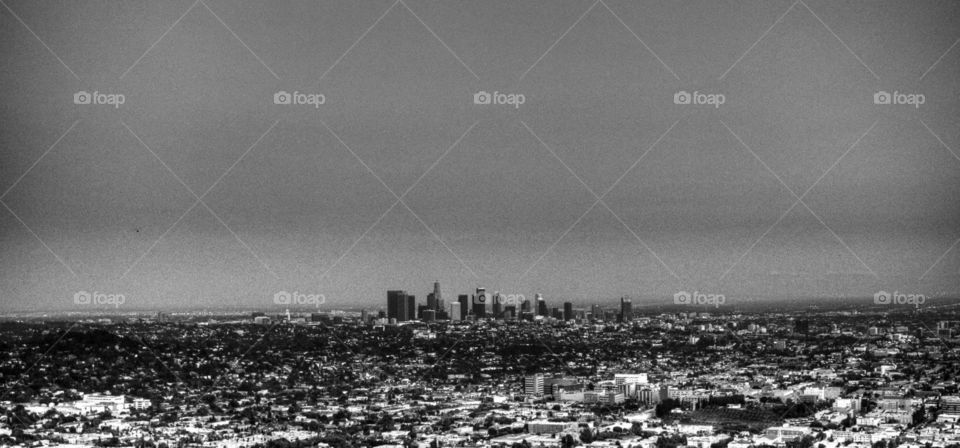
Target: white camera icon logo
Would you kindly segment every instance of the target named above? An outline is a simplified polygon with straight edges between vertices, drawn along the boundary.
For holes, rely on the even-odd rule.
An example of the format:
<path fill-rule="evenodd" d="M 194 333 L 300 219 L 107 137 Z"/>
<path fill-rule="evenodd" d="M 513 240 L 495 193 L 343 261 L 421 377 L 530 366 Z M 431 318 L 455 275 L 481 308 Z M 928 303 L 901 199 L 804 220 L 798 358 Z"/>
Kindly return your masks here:
<path fill-rule="evenodd" d="M 80 305 L 89 305 L 91 302 L 91 294 L 85 291 L 79 291 L 74 294 L 73 300 L 75 304 Z"/>
<path fill-rule="evenodd" d="M 282 90 L 275 93 L 273 97 L 274 104 L 281 105 L 287 105 L 291 104 L 292 98 L 292 94 Z"/>
<path fill-rule="evenodd" d="M 691 104 L 692 96 L 689 92 L 681 90 L 674 94 L 674 104 L 681 105 L 686 105 Z"/>
<path fill-rule="evenodd" d="M 674 304 L 684 305 L 688 305 L 692 303 L 692 298 L 691 294 L 685 291 L 681 291 L 674 294 Z"/>
<path fill-rule="evenodd" d="M 482 105 L 486 105 L 491 104 L 492 98 L 491 94 L 485 91 L 480 91 L 474 94 L 474 104 Z"/>
<path fill-rule="evenodd" d="M 890 293 L 882 290 L 874 294 L 874 303 L 880 305 L 887 305 L 891 303 L 892 297 Z"/>
<path fill-rule="evenodd" d="M 280 291 L 274 294 L 274 303 L 280 305 L 289 305 L 291 302 L 292 296 L 289 292 L 285 291 Z"/>
<path fill-rule="evenodd" d="M 83 105 L 87 105 L 91 104 L 92 96 L 89 92 L 85 91 L 79 91 L 74 94 L 74 104 Z"/>
<path fill-rule="evenodd" d="M 874 94 L 874 104 L 881 105 L 888 105 L 892 103 L 892 96 L 889 92 L 885 91 L 879 91 Z"/>

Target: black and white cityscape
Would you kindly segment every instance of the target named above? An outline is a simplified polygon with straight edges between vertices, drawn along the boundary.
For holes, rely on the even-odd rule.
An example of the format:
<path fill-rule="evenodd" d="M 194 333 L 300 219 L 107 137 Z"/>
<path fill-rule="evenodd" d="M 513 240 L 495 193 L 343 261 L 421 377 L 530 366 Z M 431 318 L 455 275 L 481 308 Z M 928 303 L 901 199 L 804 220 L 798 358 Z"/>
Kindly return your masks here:
<path fill-rule="evenodd" d="M 288 0 L 279 3 L 248 0 L 0 0 L 0 448 L 960 448 L 960 3 L 952 0 Z"/>

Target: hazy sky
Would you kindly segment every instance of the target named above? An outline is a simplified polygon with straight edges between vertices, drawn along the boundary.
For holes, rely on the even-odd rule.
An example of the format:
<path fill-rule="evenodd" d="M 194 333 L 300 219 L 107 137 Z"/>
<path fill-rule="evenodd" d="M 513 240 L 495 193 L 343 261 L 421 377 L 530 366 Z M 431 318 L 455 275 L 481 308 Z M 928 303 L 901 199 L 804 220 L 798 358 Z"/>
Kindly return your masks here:
<path fill-rule="evenodd" d="M 384 307 L 386 289 L 405 289 L 422 300 L 436 279 L 449 297 L 477 288 L 582 301 L 627 295 L 641 301 L 666 301 L 678 290 L 712 291 L 735 298 L 869 296 L 880 288 L 947 297 L 960 293 L 960 2 L 772 1 L 317 1 L 263 2 L 214 0 L 99 2 L 3 0 L 0 11 L 0 302 L 0 309 L 86 309 L 73 303 L 76 291 L 124 294 L 127 308 L 242 305 L 270 306 L 277 290 L 324 294 L 328 305 Z M 276 91 L 324 94 L 323 106 L 273 104 Z M 479 90 L 524 95 L 523 105 L 473 104 Z M 123 105 L 73 104 L 78 91 L 124 95 Z M 673 104 L 680 91 L 723 95 L 723 105 Z M 874 104 L 874 93 L 923 94 L 923 105 Z"/>

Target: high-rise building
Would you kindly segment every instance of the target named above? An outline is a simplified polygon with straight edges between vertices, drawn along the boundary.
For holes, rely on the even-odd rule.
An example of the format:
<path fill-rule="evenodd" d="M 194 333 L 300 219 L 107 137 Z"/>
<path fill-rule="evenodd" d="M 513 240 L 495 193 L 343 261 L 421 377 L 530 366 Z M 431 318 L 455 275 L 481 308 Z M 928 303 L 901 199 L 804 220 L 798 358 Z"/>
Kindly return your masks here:
<path fill-rule="evenodd" d="M 470 309 L 470 295 L 463 294 L 458 296 L 458 301 L 460 305 L 460 320 L 466 320 L 466 317 Z"/>
<path fill-rule="evenodd" d="M 472 308 L 475 318 L 481 318 L 486 317 L 486 305 L 489 300 L 484 287 L 480 287 L 476 289 L 476 293 L 473 297 L 473 308 Z"/>
<path fill-rule="evenodd" d="M 432 309 L 426 309 L 423 311 L 422 320 L 425 322 L 432 322 L 436 320 L 436 311 Z"/>
<path fill-rule="evenodd" d="M 496 319 L 501 317 L 502 311 L 502 300 L 501 296 L 499 292 L 495 292 L 492 298 L 492 317 Z"/>
<path fill-rule="evenodd" d="M 537 293 L 536 295 L 537 311 L 537 315 L 543 316 L 545 317 L 549 316 L 549 313 L 545 299 L 543 298 L 541 294 Z"/>
<path fill-rule="evenodd" d="M 406 294 L 404 290 L 389 290 L 387 293 L 387 317 L 394 319 L 398 322 L 408 321 L 416 319 L 416 301 L 415 296 Z"/>
<path fill-rule="evenodd" d="M 531 301 L 528 299 L 524 297 L 524 298 L 521 304 L 521 308 L 520 309 L 521 313 L 527 312 L 531 312 Z"/>
<path fill-rule="evenodd" d="M 573 308 L 573 303 L 569 302 L 564 302 L 563 309 L 563 320 L 569 321 L 574 319 Z"/>
<path fill-rule="evenodd" d="M 361 309 L 361 314 L 360 319 L 362 324 L 367 324 L 369 320 L 369 314 L 367 310 L 363 309 L 362 311 Z"/>
<path fill-rule="evenodd" d="M 543 395 L 544 391 L 544 378 L 543 374 L 537 374 L 526 376 L 524 386 L 524 392 L 529 395 Z"/>
<path fill-rule="evenodd" d="M 438 311 L 443 310 L 443 302 L 441 294 L 440 283 L 437 281 L 434 282 L 433 296 L 436 301 L 436 305 L 433 309 Z"/>
<path fill-rule="evenodd" d="M 598 320 L 602 320 L 603 318 L 603 310 L 601 306 L 596 304 L 592 305 L 591 306 L 591 314 L 593 319 Z"/>
<path fill-rule="evenodd" d="M 449 315 L 451 321 L 461 321 L 463 317 L 461 310 L 462 306 L 460 302 L 454 302 L 450 304 L 450 310 Z"/>
<path fill-rule="evenodd" d="M 432 292 L 427 294 L 427 309 L 433 310 L 437 310 L 438 304 L 437 300 L 436 299 L 435 293 Z"/>
<path fill-rule="evenodd" d="M 402 290 L 387 290 L 387 317 L 390 319 L 396 319 L 398 322 L 407 320 L 406 301 L 406 292 Z"/>
<path fill-rule="evenodd" d="M 620 302 L 620 309 L 619 322 L 631 322 L 633 313 L 632 310 L 632 304 L 631 300 L 621 297 Z"/>

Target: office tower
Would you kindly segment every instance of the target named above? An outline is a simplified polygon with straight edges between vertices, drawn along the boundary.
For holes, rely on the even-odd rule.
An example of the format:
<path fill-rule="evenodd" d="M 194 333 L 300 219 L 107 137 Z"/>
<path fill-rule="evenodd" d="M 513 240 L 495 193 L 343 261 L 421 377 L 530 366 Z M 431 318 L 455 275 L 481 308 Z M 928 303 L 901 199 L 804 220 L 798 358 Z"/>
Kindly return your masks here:
<path fill-rule="evenodd" d="M 436 301 L 436 305 L 433 309 L 438 311 L 443 310 L 443 303 L 441 294 L 440 283 L 437 281 L 434 282 L 433 296 Z"/>
<path fill-rule="evenodd" d="M 591 314 L 593 319 L 598 320 L 602 320 L 603 316 L 603 310 L 601 306 L 599 305 L 593 304 L 595 305 L 591 305 Z"/>
<path fill-rule="evenodd" d="M 398 321 L 402 321 L 406 320 L 406 309 L 405 305 L 406 295 L 405 291 L 399 290 L 387 290 L 387 317 L 390 319 L 395 319 Z"/>
<path fill-rule="evenodd" d="M 369 315 L 367 310 L 363 309 L 362 311 L 361 309 L 361 314 L 360 319 L 361 323 L 365 324 L 367 323 L 369 319 Z"/>
<path fill-rule="evenodd" d="M 507 320 L 511 320 L 515 318 L 518 314 L 517 313 L 517 309 L 515 305 L 506 305 L 503 310 L 503 318 Z"/>
<path fill-rule="evenodd" d="M 522 313 L 527 312 L 531 312 L 532 311 L 531 306 L 532 308 L 531 302 L 530 300 L 524 297 L 524 298 L 521 304 L 520 312 Z"/>
<path fill-rule="evenodd" d="M 632 319 L 632 304 L 631 300 L 621 297 L 620 302 L 620 309 L 619 322 L 630 322 Z"/>
<path fill-rule="evenodd" d="M 460 305 L 460 320 L 466 320 L 466 317 L 469 312 L 470 300 L 470 296 L 465 294 L 458 296 L 458 301 Z"/>
<path fill-rule="evenodd" d="M 525 378 L 524 388 L 524 392 L 529 395 L 542 395 L 544 392 L 544 378 L 543 374 L 539 374 L 530 375 Z"/>
<path fill-rule="evenodd" d="M 424 309 L 422 316 L 422 320 L 425 322 L 432 322 L 436 320 L 436 311 L 431 309 Z"/>
<path fill-rule="evenodd" d="M 422 305 L 417 305 L 417 314 L 420 318 L 420 320 L 424 320 L 424 313 L 429 310 L 431 310 L 428 305 L 424 304 Z"/>
<path fill-rule="evenodd" d="M 406 320 L 413 320 L 417 319 L 416 306 L 416 301 L 415 296 L 411 295 L 406 295 L 406 308 L 407 312 L 406 316 Z"/>
<path fill-rule="evenodd" d="M 450 310 L 449 315 L 451 321 L 461 321 L 463 317 L 462 312 L 462 304 L 458 301 L 459 302 L 454 302 L 450 304 Z"/>
<path fill-rule="evenodd" d="M 546 302 L 542 295 L 538 293 L 536 296 L 537 309 L 536 314 L 542 316 L 546 317 L 549 315 Z"/>
<path fill-rule="evenodd" d="M 485 291 L 485 288 L 480 287 L 476 289 L 476 293 L 473 297 L 473 308 L 472 308 L 475 318 L 481 318 L 486 317 L 486 305 L 489 299 Z"/>
<path fill-rule="evenodd" d="M 495 292 L 492 298 L 492 317 L 496 319 L 501 317 L 503 309 L 502 302 L 502 298 L 499 292 Z"/>
<path fill-rule="evenodd" d="M 554 319 L 562 320 L 563 318 L 563 314 L 560 308 L 556 307 L 555 307 L 551 309 L 551 317 L 556 318 Z"/>
<path fill-rule="evenodd" d="M 427 294 L 427 309 L 436 310 L 438 309 L 438 304 L 436 298 L 435 293 L 432 292 Z"/>
<path fill-rule="evenodd" d="M 563 309 L 563 320 L 567 321 L 572 320 L 574 319 L 573 310 L 573 304 L 570 302 L 564 302 Z"/>

